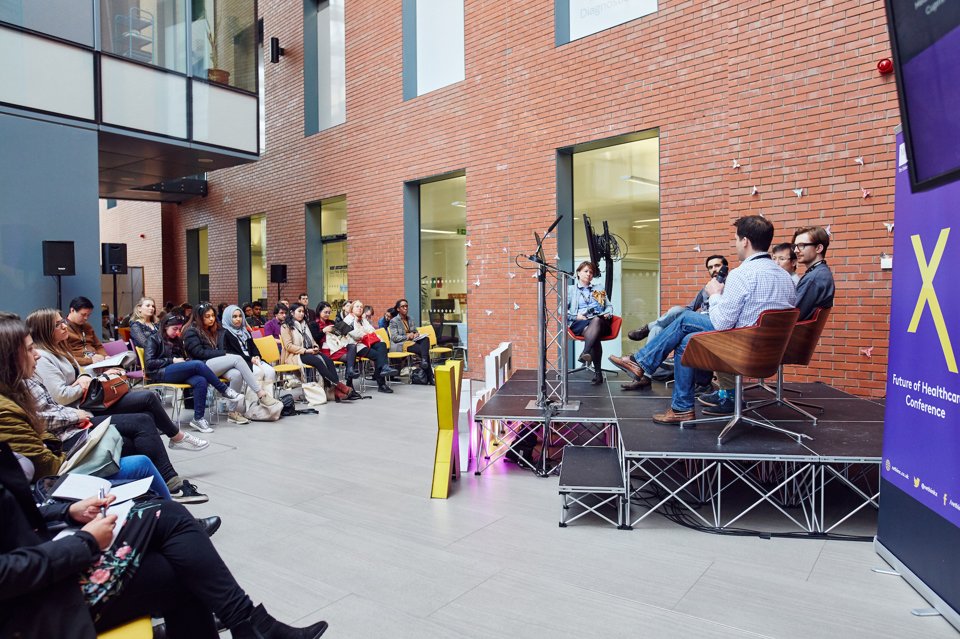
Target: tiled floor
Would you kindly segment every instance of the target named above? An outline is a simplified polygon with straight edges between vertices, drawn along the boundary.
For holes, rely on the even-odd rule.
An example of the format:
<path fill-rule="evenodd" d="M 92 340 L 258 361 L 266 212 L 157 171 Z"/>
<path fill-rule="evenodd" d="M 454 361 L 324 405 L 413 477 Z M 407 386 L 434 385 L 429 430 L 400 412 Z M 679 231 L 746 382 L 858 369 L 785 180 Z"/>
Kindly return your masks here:
<path fill-rule="evenodd" d="M 429 499 L 436 424 L 432 387 L 397 386 L 395 394 L 355 403 L 319 407 L 320 414 L 242 426 L 220 422 L 207 450 L 197 453 L 172 451 L 177 470 L 211 496 L 210 503 L 192 507 L 197 516 L 220 514 L 225 522 L 213 540 L 242 585 L 281 620 L 304 623 L 327 618 L 331 626 L 326 636 L 337 638 L 417 638 L 485 637 L 495 633 L 511 637 L 862 637 L 932 638 L 958 636 L 943 619 L 912 617 L 910 609 L 927 605 L 902 579 L 870 572 L 882 563 L 868 543 L 719 536 L 695 532 L 653 516 L 631 532 L 584 518 L 564 530 L 558 527 L 557 477 L 538 478 L 500 462 L 479 477 L 464 473 L 448 500 Z"/>

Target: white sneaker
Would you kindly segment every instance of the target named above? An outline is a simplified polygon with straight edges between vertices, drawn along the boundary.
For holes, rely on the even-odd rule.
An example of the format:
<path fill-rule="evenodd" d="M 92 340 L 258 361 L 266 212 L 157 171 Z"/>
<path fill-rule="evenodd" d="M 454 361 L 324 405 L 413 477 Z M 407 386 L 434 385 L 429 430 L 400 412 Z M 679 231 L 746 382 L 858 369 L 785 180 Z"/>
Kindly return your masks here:
<path fill-rule="evenodd" d="M 215 431 L 210 425 L 208 421 L 204 417 L 199 419 L 194 419 L 189 422 L 189 425 L 196 430 L 202 433 L 210 433 Z"/>
<path fill-rule="evenodd" d="M 238 424 L 249 424 L 250 420 L 237 411 L 233 411 L 228 413 L 227 417 L 227 421 Z"/>
<path fill-rule="evenodd" d="M 241 399 L 242 395 L 233 389 L 228 387 L 224 395 L 227 399 L 235 401 Z"/>
<path fill-rule="evenodd" d="M 171 439 L 168 443 L 168 447 L 171 449 L 181 449 L 198 451 L 206 448 L 209 446 L 209 442 L 192 435 L 188 433 L 184 433 L 184 437 L 179 441 L 175 442 Z"/>
<path fill-rule="evenodd" d="M 278 403 L 278 400 L 268 393 L 263 396 L 259 398 L 259 402 L 264 406 L 270 407 Z"/>

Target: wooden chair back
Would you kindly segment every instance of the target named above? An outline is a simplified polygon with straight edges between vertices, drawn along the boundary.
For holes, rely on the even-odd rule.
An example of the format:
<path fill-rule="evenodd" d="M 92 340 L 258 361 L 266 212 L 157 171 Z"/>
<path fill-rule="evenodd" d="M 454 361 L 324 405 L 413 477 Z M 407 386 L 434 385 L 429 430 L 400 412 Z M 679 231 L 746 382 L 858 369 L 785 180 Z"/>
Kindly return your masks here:
<path fill-rule="evenodd" d="M 777 372 L 799 314 L 797 309 L 766 310 L 760 315 L 757 325 L 723 331 L 713 331 L 696 333 L 690 338 L 681 361 L 684 366 L 700 369 L 725 372 L 746 377 L 766 378 Z"/>
<path fill-rule="evenodd" d="M 782 364 L 787 365 L 799 365 L 804 366 L 808 365 L 814 354 L 832 309 L 828 308 L 818 308 L 810 319 L 797 323 L 794 329 L 784 354 Z"/>

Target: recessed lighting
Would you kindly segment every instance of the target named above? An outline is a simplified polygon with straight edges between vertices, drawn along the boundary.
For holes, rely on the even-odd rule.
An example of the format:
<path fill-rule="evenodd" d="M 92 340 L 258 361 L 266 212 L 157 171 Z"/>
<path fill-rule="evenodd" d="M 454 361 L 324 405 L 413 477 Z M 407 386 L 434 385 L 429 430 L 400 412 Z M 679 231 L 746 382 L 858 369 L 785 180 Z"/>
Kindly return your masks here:
<path fill-rule="evenodd" d="M 450 205 L 461 208 L 466 208 L 466 203 L 462 201 L 454 201 L 450 203 L 452 204 Z"/>
<path fill-rule="evenodd" d="M 214 161 L 214 160 L 210 158 L 200 158 L 199 157 L 198 162 L 207 164 L 215 162 Z"/>
<path fill-rule="evenodd" d="M 452 231 L 432 229 L 421 229 L 421 233 L 445 234 L 456 234 L 456 232 Z"/>
<path fill-rule="evenodd" d="M 660 221 L 659 218 L 648 218 L 650 219 L 646 219 L 634 220 L 633 223 L 636 224 L 651 223 Z"/>

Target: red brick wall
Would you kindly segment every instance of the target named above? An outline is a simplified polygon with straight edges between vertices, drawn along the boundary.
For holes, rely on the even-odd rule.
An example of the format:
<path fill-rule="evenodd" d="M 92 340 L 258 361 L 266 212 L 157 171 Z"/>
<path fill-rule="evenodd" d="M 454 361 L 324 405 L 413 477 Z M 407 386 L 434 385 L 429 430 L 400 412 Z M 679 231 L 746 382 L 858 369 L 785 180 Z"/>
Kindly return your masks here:
<path fill-rule="evenodd" d="M 528 277 L 507 280 L 502 274 L 502 246 L 520 252 L 532 230 L 544 228 L 555 215 L 556 148 L 659 126 L 661 138 L 662 307 L 686 302 L 700 283 L 701 257 L 691 246 L 733 253 L 730 222 L 740 215 L 761 212 L 777 226 L 779 242 L 800 224 L 830 225 L 833 237 L 828 257 L 838 283 L 837 305 L 810 374 L 860 394 L 881 395 L 885 378 L 890 276 L 879 271 L 879 253 L 892 251 L 892 239 L 881 223 L 893 219 L 893 127 L 899 122 L 893 79 L 876 73 L 876 61 L 890 54 L 882 3 L 731 0 L 706 3 L 661 0 L 658 13 L 555 48 L 553 2 L 500 3 L 466 0 L 466 80 L 409 101 L 402 101 L 401 4 L 354 0 L 347 3 L 347 124 L 303 138 L 302 4 L 285 0 L 260 0 L 266 37 L 278 36 L 287 51 L 279 64 L 266 64 L 267 149 L 258 163 L 212 173 L 209 197 L 182 204 L 171 218 L 168 247 L 184 256 L 184 229 L 207 225 L 209 229 L 212 301 L 236 301 L 235 218 L 265 212 L 268 218 L 268 261 L 289 264 L 287 292 L 305 287 L 304 203 L 339 195 L 348 196 L 350 293 L 381 309 L 403 293 L 402 183 L 462 168 L 467 174 L 469 282 L 480 276 L 483 284 L 470 290 L 470 354 L 473 371 L 482 370 L 481 356 L 502 340 L 513 340 L 521 367 L 535 364 L 535 289 Z M 185 260 L 179 259 L 175 298 L 186 297 Z M 859 349 L 874 346 L 870 359 Z"/>

